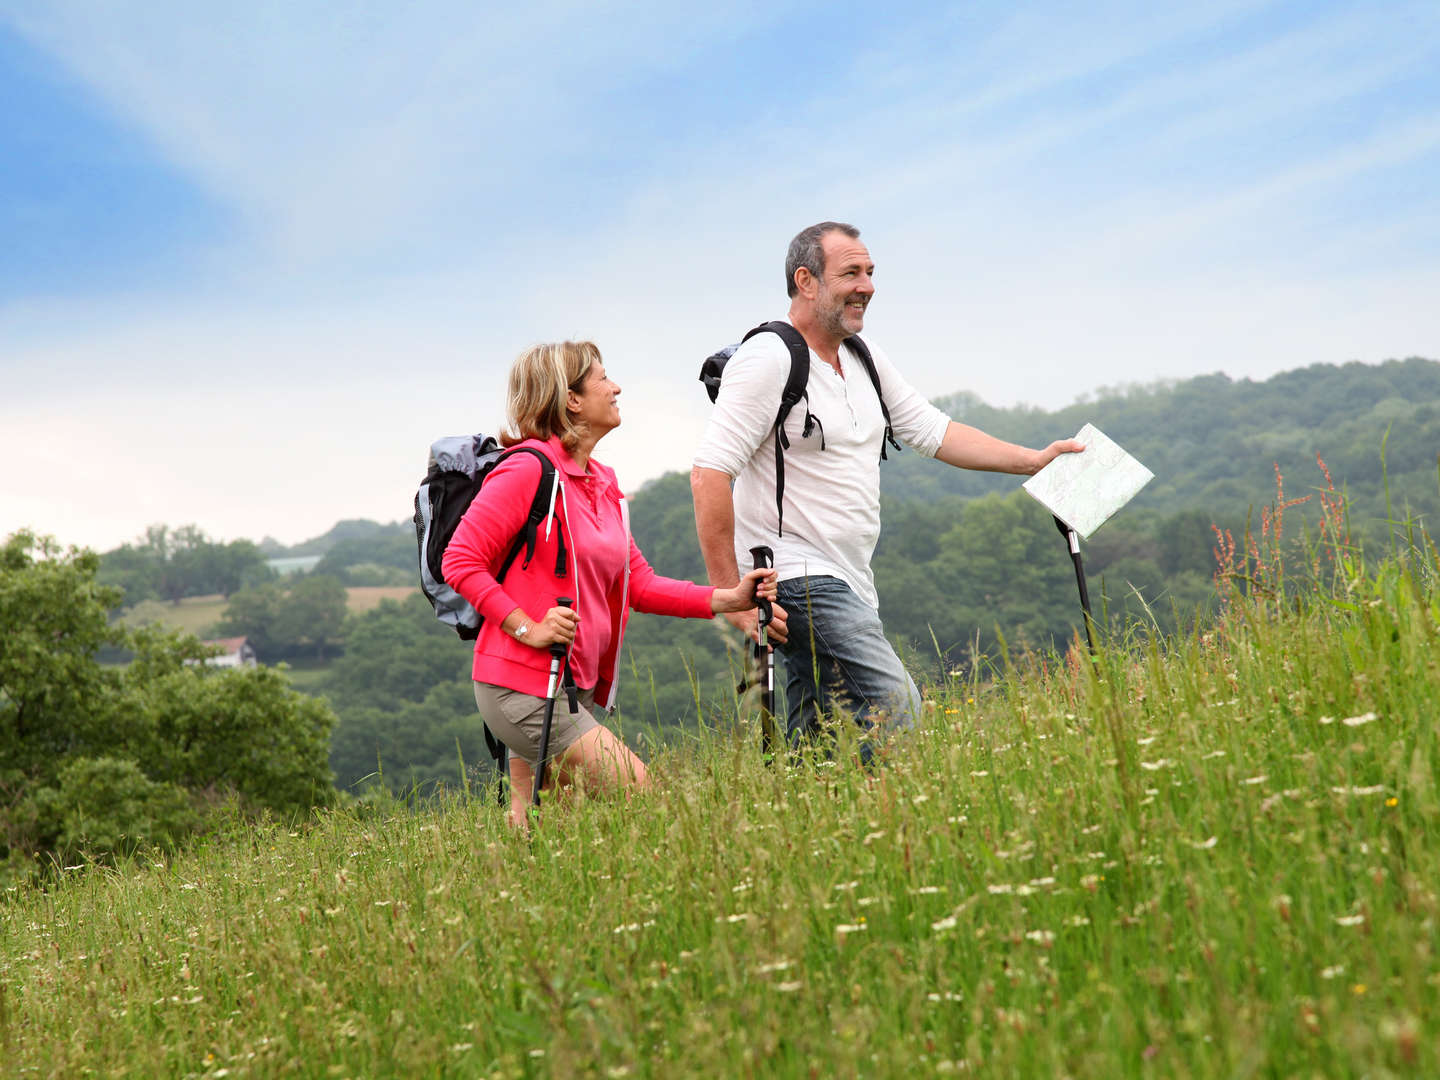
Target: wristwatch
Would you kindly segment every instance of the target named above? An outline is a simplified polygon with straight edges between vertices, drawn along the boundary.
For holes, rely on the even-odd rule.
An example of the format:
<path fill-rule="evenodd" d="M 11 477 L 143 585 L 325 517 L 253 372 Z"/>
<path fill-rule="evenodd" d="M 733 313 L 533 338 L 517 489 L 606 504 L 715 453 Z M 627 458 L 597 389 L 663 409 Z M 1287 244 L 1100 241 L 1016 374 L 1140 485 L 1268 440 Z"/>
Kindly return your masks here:
<path fill-rule="evenodd" d="M 530 628 L 529 624 L 523 621 L 513 632 L 514 637 L 518 640 L 523 640 Z"/>

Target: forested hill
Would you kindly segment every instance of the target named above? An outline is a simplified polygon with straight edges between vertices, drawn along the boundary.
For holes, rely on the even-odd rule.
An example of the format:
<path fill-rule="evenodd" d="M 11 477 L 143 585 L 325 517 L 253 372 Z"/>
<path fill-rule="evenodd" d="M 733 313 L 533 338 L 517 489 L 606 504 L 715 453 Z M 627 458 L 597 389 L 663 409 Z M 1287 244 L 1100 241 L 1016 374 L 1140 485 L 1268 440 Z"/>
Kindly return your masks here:
<path fill-rule="evenodd" d="M 1273 464 L 1295 480 L 1297 493 L 1315 480 L 1315 455 L 1320 453 L 1339 483 L 1346 481 L 1361 517 L 1383 514 L 1380 449 L 1388 427 L 1386 457 L 1392 494 L 1406 492 L 1415 508 L 1434 513 L 1440 507 L 1435 458 L 1440 444 L 1440 361 L 1415 358 L 1379 364 L 1314 365 L 1257 382 L 1214 374 L 1184 381 L 1102 391 L 1093 399 L 1053 412 L 1024 407 L 999 410 L 963 393 L 936 401 L 954 418 L 1011 441 L 1034 446 L 1074 434 L 1086 421 L 1094 424 L 1148 466 L 1155 476 L 1133 506 L 1167 512 L 1200 507 L 1218 514 L 1247 506 L 1273 487 Z M 897 498 L 931 497 L 941 494 L 974 495 L 1013 488 L 1013 479 L 938 467 L 903 453 L 882 469 L 884 493 Z"/>

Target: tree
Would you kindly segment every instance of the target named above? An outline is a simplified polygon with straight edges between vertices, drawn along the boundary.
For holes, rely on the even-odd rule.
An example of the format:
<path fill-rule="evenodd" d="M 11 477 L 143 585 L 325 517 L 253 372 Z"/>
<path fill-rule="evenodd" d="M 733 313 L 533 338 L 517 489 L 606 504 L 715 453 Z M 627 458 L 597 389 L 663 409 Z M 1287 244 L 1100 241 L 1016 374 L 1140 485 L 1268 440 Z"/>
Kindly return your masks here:
<path fill-rule="evenodd" d="M 321 689 L 332 703 L 339 718 L 331 744 L 331 764 L 341 790 L 348 790 L 381 770 L 387 785 L 397 793 L 442 782 L 454 785 L 460 779 L 458 757 L 483 770 L 488 759 L 470 678 L 472 646 L 436 620 L 428 603 L 417 594 L 402 602 L 385 600 L 372 611 L 350 617 L 345 627 L 346 649 Z"/>
<path fill-rule="evenodd" d="M 323 660 L 327 643 L 338 640 L 346 614 L 348 593 L 345 587 L 334 577 L 312 575 L 299 580 L 288 593 L 280 607 L 274 626 L 274 632 L 279 641 L 293 648 L 306 644 L 314 647 L 317 657 Z"/>
<path fill-rule="evenodd" d="M 263 584 L 243 589 L 232 595 L 217 628 L 220 634 L 246 636 L 262 661 L 278 659 L 282 642 L 278 625 L 285 596 L 279 586 L 271 581 Z"/>
<path fill-rule="evenodd" d="M 119 692 L 119 673 L 101 668 L 93 659 L 100 648 L 124 642 L 124 630 L 108 625 L 108 610 L 119 603 L 119 589 L 95 583 L 99 560 L 92 551 L 72 549 L 64 553 L 54 542 L 23 531 L 8 537 L 0 555 L 0 696 L 0 803 L 18 797 L 18 788 L 31 776 L 78 746 L 91 746 L 104 736 L 105 723 L 95 706 Z"/>
<path fill-rule="evenodd" d="M 194 524 L 172 530 L 165 524 L 150 525 L 137 545 L 127 544 L 103 555 L 101 577 L 106 583 L 119 585 L 124 589 L 126 602 L 133 605 L 147 598 L 162 597 L 176 604 L 183 597 L 219 593 L 227 597 L 245 585 L 258 584 L 272 576 L 258 547 L 252 541 L 240 540 L 225 544 L 213 542 Z"/>
<path fill-rule="evenodd" d="M 345 627 L 346 651 L 332 666 L 324 691 L 343 713 L 347 705 L 369 704 L 390 710 L 402 702 L 421 702 L 435 685 L 445 682 L 469 682 L 473 647 L 436 619 L 433 610 L 418 592 L 404 601 L 385 600 L 367 614 L 351 616 Z"/>
<path fill-rule="evenodd" d="M 202 823 L 217 803 L 229 800 L 245 810 L 293 815 L 334 799 L 326 755 L 334 715 L 324 703 L 291 691 L 280 674 L 266 669 L 219 671 L 202 665 L 207 649 L 191 635 L 149 627 L 133 633 L 108 623 L 106 612 L 118 602 L 118 589 L 96 584 L 99 559 L 92 551 L 60 548 L 23 531 L 8 538 L 0 553 L 0 753 L 0 878 L 34 872 L 38 856 L 71 860 L 82 852 L 99 858 L 149 845 L 178 843 Z M 125 645 L 136 653 L 127 669 L 102 668 L 95 656 L 104 645 Z"/>

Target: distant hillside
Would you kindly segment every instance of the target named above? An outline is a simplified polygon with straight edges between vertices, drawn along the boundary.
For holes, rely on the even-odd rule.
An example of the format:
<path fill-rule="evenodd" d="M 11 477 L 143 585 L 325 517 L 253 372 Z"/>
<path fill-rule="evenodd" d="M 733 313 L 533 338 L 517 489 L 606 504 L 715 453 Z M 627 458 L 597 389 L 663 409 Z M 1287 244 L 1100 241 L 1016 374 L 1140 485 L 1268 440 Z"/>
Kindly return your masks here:
<path fill-rule="evenodd" d="M 387 525 L 364 519 L 347 519 L 338 523 L 322 535 L 291 546 L 286 546 L 267 536 L 258 545 L 262 553 L 268 558 L 280 558 L 324 555 L 337 545 L 346 542 L 365 542 L 389 540 L 397 536 L 409 536 L 413 542 L 414 530 L 410 521 L 397 521 Z"/>
<path fill-rule="evenodd" d="M 1216 514 L 1240 512 L 1273 491 L 1275 463 L 1287 477 L 1287 494 L 1303 494 L 1323 479 L 1315 466 L 1316 453 L 1325 459 L 1338 487 L 1348 487 L 1357 517 L 1375 519 L 1385 515 L 1380 449 L 1385 443 L 1386 471 L 1395 510 L 1407 505 L 1434 520 L 1440 509 L 1437 463 L 1440 435 L 1440 361 L 1414 358 L 1378 364 L 1314 365 L 1257 382 L 1216 374 L 1187 380 L 1100 391 L 1095 398 L 1054 412 L 1028 408 L 997 409 L 964 392 L 936 402 L 954 417 L 1002 438 L 1036 447 L 1073 434 L 1090 421 L 1147 465 L 1157 477 L 1137 498 L 1132 507 L 1168 513 L 1197 508 Z M 883 493 L 897 499 L 932 498 L 943 494 L 976 495 L 1013 489 L 1014 479 L 939 467 L 904 452 L 882 467 Z"/>

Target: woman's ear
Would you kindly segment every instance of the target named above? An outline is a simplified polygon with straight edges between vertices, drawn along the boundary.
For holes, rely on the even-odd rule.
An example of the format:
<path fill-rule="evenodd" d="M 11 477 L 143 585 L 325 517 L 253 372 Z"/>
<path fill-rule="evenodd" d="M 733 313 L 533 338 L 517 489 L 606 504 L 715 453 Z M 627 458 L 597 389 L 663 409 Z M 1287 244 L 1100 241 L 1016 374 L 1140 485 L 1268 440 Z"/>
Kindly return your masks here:
<path fill-rule="evenodd" d="M 581 400 L 574 390 L 567 389 L 566 412 L 578 413 L 581 408 Z"/>

